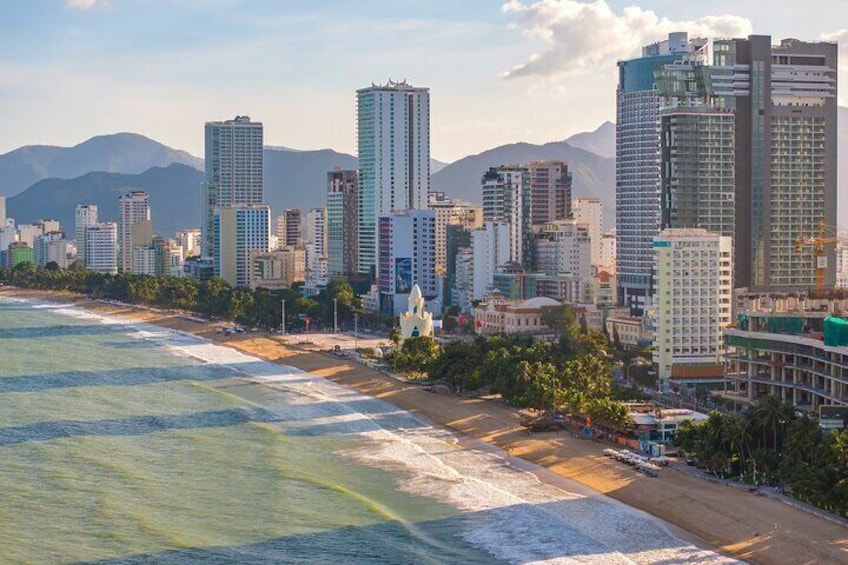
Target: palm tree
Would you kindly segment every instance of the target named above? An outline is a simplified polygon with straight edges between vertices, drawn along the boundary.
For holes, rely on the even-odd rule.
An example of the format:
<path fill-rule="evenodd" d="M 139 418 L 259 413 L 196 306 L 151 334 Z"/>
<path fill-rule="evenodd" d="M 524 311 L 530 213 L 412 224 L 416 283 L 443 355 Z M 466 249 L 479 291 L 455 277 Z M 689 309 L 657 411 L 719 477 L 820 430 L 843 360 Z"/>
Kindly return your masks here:
<path fill-rule="evenodd" d="M 776 451 L 778 450 L 778 426 L 788 421 L 793 415 L 792 407 L 776 396 L 770 395 L 761 399 L 754 409 L 754 418 L 762 432 L 771 429 L 773 436 L 772 448 Z"/>
<path fill-rule="evenodd" d="M 398 349 L 402 338 L 401 333 L 398 327 L 394 326 L 391 330 L 389 335 L 389 339 L 393 345 L 393 349 L 394 369 L 397 373 L 397 363 Z"/>
<path fill-rule="evenodd" d="M 725 416 L 723 436 L 729 444 L 730 450 L 738 454 L 743 470 L 745 469 L 747 459 L 746 454 L 749 450 L 751 436 L 748 421 L 737 415 Z"/>

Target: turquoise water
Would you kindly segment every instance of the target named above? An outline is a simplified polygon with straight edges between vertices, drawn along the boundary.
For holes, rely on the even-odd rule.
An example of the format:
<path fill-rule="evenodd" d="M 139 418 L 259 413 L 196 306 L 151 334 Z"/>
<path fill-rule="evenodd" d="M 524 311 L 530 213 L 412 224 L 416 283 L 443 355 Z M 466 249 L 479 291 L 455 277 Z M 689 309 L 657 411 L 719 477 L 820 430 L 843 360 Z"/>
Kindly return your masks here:
<path fill-rule="evenodd" d="M 328 396 L 311 397 L 290 387 L 258 383 L 249 375 L 268 373 L 266 365 L 217 348 L 212 360 L 185 353 L 195 343 L 189 338 L 139 334 L 139 327 L 129 324 L 105 324 L 101 320 L 0 300 L 0 560 L 4 563 L 215 563 L 361 562 L 400 563 L 495 562 L 492 556 L 464 541 L 465 514 L 454 505 L 406 492 L 396 485 L 408 477 L 400 471 L 366 466 L 343 453 L 369 449 L 370 440 L 355 433 L 357 423 L 344 420 L 357 412 Z M 416 424 L 381 407 L 378 416 L 390 427 Z"/>

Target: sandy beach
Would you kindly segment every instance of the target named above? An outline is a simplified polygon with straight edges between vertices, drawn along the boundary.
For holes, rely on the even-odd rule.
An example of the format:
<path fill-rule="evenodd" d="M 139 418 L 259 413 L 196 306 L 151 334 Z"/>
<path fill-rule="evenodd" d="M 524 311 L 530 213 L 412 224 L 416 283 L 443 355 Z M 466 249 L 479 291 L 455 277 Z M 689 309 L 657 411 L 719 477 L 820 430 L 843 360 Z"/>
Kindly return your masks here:
<path fill-rule="evenodd" d="M 28 291 L 0 288 L 0 293 L 20 297 L 71 303 L 104 315 L 119 315 L 204 337 L 264 359 L 296 367 L 368 395 L 382 399 L 460 434 L 493 444 L 513 456 L 522 458 L 663 520 L 672 526 L 677 534 L 702 547 L 753 563 L 774 564 L 848 563 L 848 529 L 771 499 L 738 489 L 704 481 L 670 469 L 661 470 L 659 478 L 649 478 L 602 456 L 603 444 L 574 438 L 564 431 L 529 435 L 519 425 L 522 415 L 499 402 L 424 391 L 423 387 L 407 384 L 356 363 L 315 351 L 308 345 L 297 345 L 305 336 L 289 336 L 284 341 L 256 333 L 227 336 L 217 333 L 214 325 L 177 317 L 174 313 L 99 303 L 68 293 Z"/>

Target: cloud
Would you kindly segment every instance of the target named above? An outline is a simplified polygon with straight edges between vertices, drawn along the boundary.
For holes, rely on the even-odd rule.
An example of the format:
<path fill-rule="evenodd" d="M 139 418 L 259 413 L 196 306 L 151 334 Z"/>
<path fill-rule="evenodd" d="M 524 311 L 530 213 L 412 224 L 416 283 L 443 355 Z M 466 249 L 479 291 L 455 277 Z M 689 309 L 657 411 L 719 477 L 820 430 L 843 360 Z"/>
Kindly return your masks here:
<path fill-rule="evenodd" d="M 106 6 L 106 0 L 65 0 L 66 7 L 73 9 L 88 10 L 100 6 Z"/>
<path fill-rule="evenodd" d="M 514 25 L 528 37 L 545 45 L 545 50 L 533 54 L 524 62 L 503 73 L 502 77 L 506 79 L 531 76 L 577 75 L 602 67 L 611 69 L 615 61 L 637 55 L 643 45 L 664 39 L 671 31 L 688 31 L 690 36 L 731 37 L 747 36 L 752 33 L 752 24 L 748 19 L 734 15 L 707 16 L 694 21 L 673 21 L 636 6 L 625 7 L 620 14 L 615 13 L 605 0 L 586 2 L 575 0 L 540 0 L 533 2 L 509 0 L 502 7 L 503 13 L 517 17 L 519 23 Z"/>
<path fill-rule="evenodd" d="M 838 82 L 841 85 L 839 89 L 839 104 L 844 105 L 848 105 L 848 79 L 848 29 L 842 29 L 835 32 L 822 33 L 820 37 L 823 41 L 838 42 L 839 48 L 839 52 L 838 56 L 839 62 L 839 67 L 838 71 L 839 75 Z"/>

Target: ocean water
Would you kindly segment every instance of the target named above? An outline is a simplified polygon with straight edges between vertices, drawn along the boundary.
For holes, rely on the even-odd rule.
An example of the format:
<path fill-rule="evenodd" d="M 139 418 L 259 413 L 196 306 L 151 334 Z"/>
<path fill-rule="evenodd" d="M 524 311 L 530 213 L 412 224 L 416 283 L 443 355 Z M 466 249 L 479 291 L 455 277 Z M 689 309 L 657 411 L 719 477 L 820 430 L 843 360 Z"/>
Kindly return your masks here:
<path fill-rule="evenodd" d="M 437 428 L 412 415 L 299 370 L 266 362 L 188 335 L 124 319 L 109 319 L 71 307 L 0 298 L 0 563 L 172 564 L 367 563 L 726 563 L 731 561 L 677 539 L 659 521 L 580 487 L 553 479 L 544 471 Z"/>

